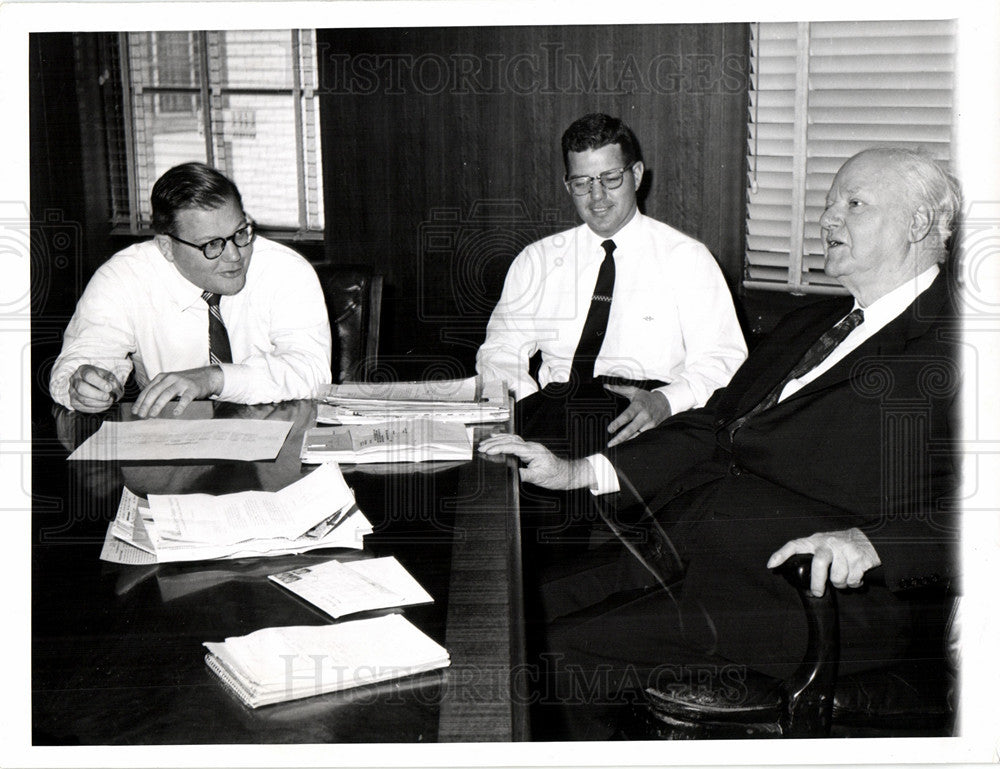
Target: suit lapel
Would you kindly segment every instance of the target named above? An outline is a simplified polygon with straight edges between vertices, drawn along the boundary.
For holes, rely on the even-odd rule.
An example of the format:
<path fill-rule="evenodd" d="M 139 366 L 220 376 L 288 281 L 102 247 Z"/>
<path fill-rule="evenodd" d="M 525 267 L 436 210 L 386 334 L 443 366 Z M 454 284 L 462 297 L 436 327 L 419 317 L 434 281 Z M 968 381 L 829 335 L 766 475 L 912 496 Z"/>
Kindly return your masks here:
<path fill-rule="evenodd" d="M 927 333 L 933 324 L 947 317 L 953 317 L 948 296 L 948 275 L 943 269 L 928 289 L 919 295 L 914 302 L 897 317 L 827 371 L 781 402 L 792 402 L 801 397 L 805 397 L 848 380 L 857 361 L 866 357 L 889 357 L 899 355 L 911 341 Z"/>
<path fill-rule="evenodd" d="M 720 412 L 731 418 L 745 414 L 765 398 L 776 385 L 781 382 L 819 337 L 850 310 L 851 304 L 847 299 L 818 303 L 811 308 L 813 314 L 800 319 L 792 327 L 780 325 L 771 336 L 761 342 L 762 349 L 750 355 L 759 362 L 742 387 L 735 390 L 739 397 L 730 403 L 728 410 L 720 408 Z"/>

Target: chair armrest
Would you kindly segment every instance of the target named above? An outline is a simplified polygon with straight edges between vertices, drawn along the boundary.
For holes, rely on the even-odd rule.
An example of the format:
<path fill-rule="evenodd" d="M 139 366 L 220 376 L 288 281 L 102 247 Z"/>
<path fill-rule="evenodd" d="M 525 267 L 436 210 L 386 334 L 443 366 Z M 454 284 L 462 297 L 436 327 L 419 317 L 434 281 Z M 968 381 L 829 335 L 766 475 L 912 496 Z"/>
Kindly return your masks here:
<path fill-rule="evenodd" d="M 787 715 L 786 734 L 790 736 L 824 734 L 829 732 L 839 658 L 839 628 L 835 589 L 827 589 L 822 597 L 813 596 L 810 589 L 812 554 L 796 554 L 775 569 L 797 590 L 803 606 L 808 629 L 807 649 L 800 665 L 785 683 L 788 710 Z"/>

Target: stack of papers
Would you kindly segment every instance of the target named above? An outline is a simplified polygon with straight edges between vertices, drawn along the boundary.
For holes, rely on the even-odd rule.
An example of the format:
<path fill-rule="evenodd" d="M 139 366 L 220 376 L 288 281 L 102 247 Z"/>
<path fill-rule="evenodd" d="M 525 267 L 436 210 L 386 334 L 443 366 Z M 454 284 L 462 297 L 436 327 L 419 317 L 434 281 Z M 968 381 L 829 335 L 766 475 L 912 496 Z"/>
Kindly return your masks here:
<path fill-rule="evenodd" d="M 448 666 L 450 662 L 449 653 L 398 613 L 380 617 L 323 626 L 300 626 L 268 628 L 244 636 L 227 638 L 223 643 L 206 642 L 206 663 L 231 691 L 252 708 L 398 678 Z"/>
<path fill-rule="evenodd" d="M 480 378 L 472 377 L 468 379 L 418 382 L 364 383 L 347 383 L 329 386 L 321 393 L 317 416 L 318 422 L 334 424 L 359 424 L 388 421 L 393 419 L 426 417 L 441 421 L 461 422 L 465 424 L 506 421 L 510 416 L 509 403 L 505 385 L 498 381 L 483 382 Z"/>
<path fill-rule="evenodd" d="M 336 462 L 361 464 L 372 463 L 418 462 L 440 460 L 472 460 L 472 440 L 469 429 L 462 422 L 439 422 L 430 418 L 399 419 L 382 423 L 311 428 L 305 431 L 300 457 L 304 463 L 317 463 Z"/>
<path fill-rule="evenodd" d="M 269 578 L 317 607 L 334 618 L 361 611 L 432 602 L 432 598 L 393 556 L 346 562 L 334 560 L 271 575 Z"/>
<path fill-rule="evenodd" d="M 363 536 L 372 531 L 371 525 L 357 507 L 354 497 L 336 464 L 320 468 L 278 492 L 253 491 L 217 496 L 202 494 L 176 495 L 149 495 L 149 500 L 142 500 L 126 488 L 115 519 L 110 525 L 101 559 L 118 563 L 143 564 L 299 553 L 319 548 L 340 547 L 359 549 L 363 546 Z"/>

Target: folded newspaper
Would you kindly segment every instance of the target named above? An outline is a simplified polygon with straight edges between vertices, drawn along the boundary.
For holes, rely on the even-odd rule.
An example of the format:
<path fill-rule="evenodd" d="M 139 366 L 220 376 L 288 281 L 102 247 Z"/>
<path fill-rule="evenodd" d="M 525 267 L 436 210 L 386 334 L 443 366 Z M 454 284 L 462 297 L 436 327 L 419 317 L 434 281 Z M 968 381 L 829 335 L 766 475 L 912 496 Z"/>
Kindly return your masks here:
<path fill-rule="evenodd" d="M 362 548 L 364 535 L 372 532 L 371 524 L 357 507 L 353 494 L 336 465 L 326 465 L 277 492 L 252 491 L 216 496 L 205 494 L 171 495 L 151 495 L 145 501 L 125 487 L 115 519 L 110 525 L 100 559 L 117 563 L 142 564 L 293 554 L 321 548 Z"/>
<path fill-rule="evenodd" d="M 360 424 L 385 421 L 398 418 L 433 418 L 438 421 L 460 422 L 467 424 L 506 421 L 510 415 L 509 400 L 504 382 L 471 377 L 466 379 L 396 382 L 361 382 L 329 385 L 321 392 L 317 415 L 317 422 L 333 424 Z"/>
<path fill-rule="evenodd" d="M 358 464 L 463 460 L 472 460 L 472 447 L 471 428 L 459 422 L 440 422 L 432 418 L 400 419 L 371 424 L 349 425 L 310 428 L 305 431 L 300 456 L 303 463 L 318 463 L 337 462 Z"/>

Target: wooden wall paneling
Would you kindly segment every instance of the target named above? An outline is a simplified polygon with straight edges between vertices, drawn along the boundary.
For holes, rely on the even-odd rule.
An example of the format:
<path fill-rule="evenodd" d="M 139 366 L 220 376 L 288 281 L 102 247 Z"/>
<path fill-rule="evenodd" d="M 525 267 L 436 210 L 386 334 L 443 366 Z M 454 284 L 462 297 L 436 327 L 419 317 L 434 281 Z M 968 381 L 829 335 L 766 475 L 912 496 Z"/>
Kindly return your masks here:
<path fill-rule="evenodd" d="M 394 374 L 420 376 L 428 369 L 469 373 L 509 262 L 527 242 L 576 223 L 572 205 L 561 185 L 562 163 L 558 139 L 567 125 L 585 112 L 604 111 L 624 117 L 636 130 L 651 174 L 643 210 L 705 241 L 732 280 L 741 256 L 745 94 L 727 92 L 721 86 L 726 57 L 746 39 L 745 25 L 605 26 L 320 30 L 323 145 L 326 186 L 327 257 L 335 261 L 372 263 L 387 275 L 383 353 Z"/>

